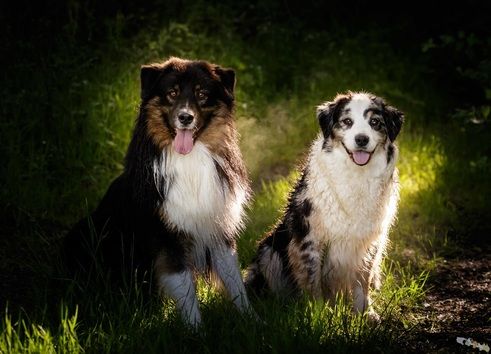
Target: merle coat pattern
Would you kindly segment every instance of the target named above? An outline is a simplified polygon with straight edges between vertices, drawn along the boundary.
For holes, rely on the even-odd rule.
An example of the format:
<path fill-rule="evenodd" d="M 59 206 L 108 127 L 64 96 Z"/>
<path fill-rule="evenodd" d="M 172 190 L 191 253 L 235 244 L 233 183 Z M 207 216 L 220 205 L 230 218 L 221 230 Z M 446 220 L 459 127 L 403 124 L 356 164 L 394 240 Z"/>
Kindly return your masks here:
<path fill-rule="evenodd" d="M 403 114 L 385 103 L 383 99 L 370 94 L 350 92 L 344 95 L 338 95 L 335 100 L 319 106 L 317 112 L 321 133 L 313 143 L 298 181 L 290 194 L 284 215 L 259 244 L 257 254 L 247 273 L 246 280 L 247 286 L 260 293 L 267 291 L 282 295 L 298 294 L 303 291 L 317 298 L 332 300 L 340 293 L 352 297 L 354 309 L 359 312 L 369 311 L 371 318 L 376 319 L 377 315 L 370 308 L 369 288 L 371 284 L 378 288 L 380 273 L 379 267 L 387 244 L 388 232 L 396 213 L 398 197 L 398 179 L 395 164 L 399 152 L 394 142 L 402 126 Z"/>

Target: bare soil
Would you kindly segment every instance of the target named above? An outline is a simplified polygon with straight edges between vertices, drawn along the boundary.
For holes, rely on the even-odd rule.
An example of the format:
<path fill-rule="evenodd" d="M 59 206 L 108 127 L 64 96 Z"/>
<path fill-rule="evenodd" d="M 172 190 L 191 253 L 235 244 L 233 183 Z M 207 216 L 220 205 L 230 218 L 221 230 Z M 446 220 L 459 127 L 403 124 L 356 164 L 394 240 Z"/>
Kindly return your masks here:
<path fill-rule="evenodd" d="M 419 319 L 419 324 L 411 337 L 410 344 L 410 351 L 421 353 L 462 353 L 479 352 L 479 350 L 457 343 L 457 337 L 471 338 L 478 343 L 491 345 L 491 248 L 486 248 L 467 252 L 464 256 L 453 259 L 447 259 L 439 266 L 431 277 L 425 301 L 422 307 L 416 311 L 416 315 Z"/>

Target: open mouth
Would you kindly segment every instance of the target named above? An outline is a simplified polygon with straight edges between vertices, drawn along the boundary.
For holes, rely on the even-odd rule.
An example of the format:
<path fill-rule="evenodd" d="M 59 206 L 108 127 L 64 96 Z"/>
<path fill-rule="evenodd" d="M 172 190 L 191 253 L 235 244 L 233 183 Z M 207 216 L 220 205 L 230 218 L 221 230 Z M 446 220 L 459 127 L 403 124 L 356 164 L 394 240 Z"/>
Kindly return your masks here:
<path fill-rule="evenodd" d="M 175 151 L 180 154 L 185 155 L 191 152 L 194 146 L 194 137 L 195 129 L 176 129 L 175 132 L 176 134 L 173 141 L 173 146 Z"/>
<path fill-rule="evenodd" d="M 370 152 L 363 150 L 359 150 L 351 151 L 343 144 L 343 146 L 350 157 L 354 163 L 360 166 L 363 166 L 367 164 L 370 160 L 373 153 L 373 152 L 374 151 Z"/>

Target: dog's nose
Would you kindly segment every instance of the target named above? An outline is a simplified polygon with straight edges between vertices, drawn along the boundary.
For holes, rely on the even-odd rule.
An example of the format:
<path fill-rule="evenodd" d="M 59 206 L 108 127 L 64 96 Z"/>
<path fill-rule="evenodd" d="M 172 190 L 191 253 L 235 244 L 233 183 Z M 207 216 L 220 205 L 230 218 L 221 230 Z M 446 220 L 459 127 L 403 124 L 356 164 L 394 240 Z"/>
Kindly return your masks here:
<path fill-rule="evenodd" d="M 188 125 L 189 124 L 193 121 L 194 117 L 193 115 L 188 113 L 182 112 L 183 113 L 179 113 L 178 116 L 179 121 L 184 125 Z"/>
<path fill-rule="evenodd" d="M 369 138 L 367 135 L 361 134 L 359 134 L 355 136 L 355 140 L 356 144 L 360 147 L 364 147 L 368 144 L 369 140 Z"/>

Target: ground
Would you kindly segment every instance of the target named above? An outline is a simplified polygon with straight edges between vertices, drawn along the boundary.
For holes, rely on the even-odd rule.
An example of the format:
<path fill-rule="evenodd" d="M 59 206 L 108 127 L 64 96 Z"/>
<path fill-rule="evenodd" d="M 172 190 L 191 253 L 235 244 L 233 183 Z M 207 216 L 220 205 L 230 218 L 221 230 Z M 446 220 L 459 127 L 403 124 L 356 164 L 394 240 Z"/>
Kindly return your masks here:
<path fill-rule="evenodd" d="M 420 325 L 415 330 L 411 348 L 420 352 L 469 352 L 473 350 L 456 342 L 457 337 L 471 338 L 482 344 L 486 344 L 491 347 L 491 266 L 490 249 L 487 247 L 468 250 L 458 257 L 446 259 L 436 269 L 429 282 L 425 300 L 420 308 L 415 312 L 415 316 L 420 317 Z"/>

